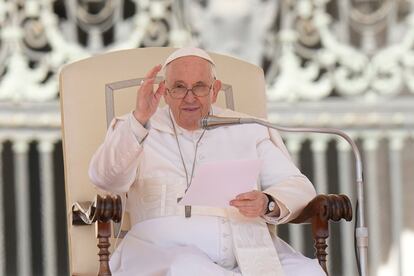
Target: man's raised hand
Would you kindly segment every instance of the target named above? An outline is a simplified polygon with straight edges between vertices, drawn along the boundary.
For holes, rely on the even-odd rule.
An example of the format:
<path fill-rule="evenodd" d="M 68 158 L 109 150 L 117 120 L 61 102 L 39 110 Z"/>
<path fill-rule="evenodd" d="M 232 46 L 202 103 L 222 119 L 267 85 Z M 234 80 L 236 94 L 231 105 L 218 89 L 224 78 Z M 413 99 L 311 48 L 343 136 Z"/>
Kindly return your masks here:
<path fill-rule="evenodd" d="M 159 104 L 161 98 L 165 92 L 165 82 L 163 81 L 160 83 L 156 91 L 154 93 L 154 85 L 155 79 L 157 75 L 163 67 L 159 64 L 151 69 L 146 75 L 140 87 L 137 92 L 136 105 L 135 109 L 133 114 L 137 121 L 144 125 L 146 124 L 151 117 L 156 111 Z"/>

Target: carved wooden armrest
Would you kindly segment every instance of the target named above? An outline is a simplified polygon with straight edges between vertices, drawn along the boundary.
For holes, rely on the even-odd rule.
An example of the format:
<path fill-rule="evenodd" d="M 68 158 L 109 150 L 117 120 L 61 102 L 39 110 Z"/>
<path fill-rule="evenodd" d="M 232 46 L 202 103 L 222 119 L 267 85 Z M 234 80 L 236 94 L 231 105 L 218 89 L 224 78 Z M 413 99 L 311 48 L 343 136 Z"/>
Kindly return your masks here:
<path fill-rule="evenodd" d="M 97 233 L 99 253 L 98 252 L 100 265 L 98 275 L 101 276 L 107 276 L 111 275 L 109 264 L 109 257 L 110 253 L 108 249 L 110 245 L 109 240 L 111 233 L 111 220 L 115 222 L 120 222 L 122 217 L 122 203 L 120 195 L 113 196 L 109 195 L 102 197 L 98 194 L 93 202 L 75 202 L 72 206 L 72 225 L 90 225 L 96 222 L 97 224 Z"/>
<path fill-rule="evenodd" d="M 305 207 L 297 218 L 290 223 L 299 223 L 310 222 L 312 226 L 312 235 L 314 240 L 315 254 L 321 266 L 327 274 L 326 257 L 327 256 L 326 249 L 327 247 L 326 240 L 329 236 L 329 220 L 338 221 L 344 218 L 347 222 L 352 220 L 352 207 L 351 202 L 346 195 L 322 194 L 317 196 Z"/>

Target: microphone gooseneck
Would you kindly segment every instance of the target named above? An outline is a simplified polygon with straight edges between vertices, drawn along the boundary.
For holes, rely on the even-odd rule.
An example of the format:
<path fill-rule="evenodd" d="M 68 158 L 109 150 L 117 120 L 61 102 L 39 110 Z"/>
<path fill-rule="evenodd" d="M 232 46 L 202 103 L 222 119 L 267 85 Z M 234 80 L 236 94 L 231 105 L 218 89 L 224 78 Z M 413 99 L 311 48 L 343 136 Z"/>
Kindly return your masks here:
<path fill-rule="evenodd" d="M 241 118 L 225 117 L 221 117 L 209 115 L 204 117 L 200 120 L 199 126 L 200 124 L 200 128 L 207 129 L 213 129 L 217 127 L 224 126 L 232 125 L 241 123 Z"/>
<path fill-rule="evenodd" d="M 368 241 L 368 229 L 365 225 L 364 205 L 363 174 L 361 155 L 358 148 L 353 140 L 344 132 L 338 129 L 330 128 L 320 128 L 298 127 L 289 127 L 279 126 L 266 121 L 254 118 L 241 118 L 229 117 L 205 116 L 200 121 L 200 127 L 204 129 L 213 129 L 222 126 L 227 126 L 239 124 L 257 124 L 284 132 L 296 132 L 319 133 L 330 134 L 337 135 L 346 140 L 351 147 L 353 154 L 355 158 L 356 172 L 357 198 L 357 221 L 356 234 L 355 234 L 359 256 L 359 273 L 364 276 L 367 275 Z"/>

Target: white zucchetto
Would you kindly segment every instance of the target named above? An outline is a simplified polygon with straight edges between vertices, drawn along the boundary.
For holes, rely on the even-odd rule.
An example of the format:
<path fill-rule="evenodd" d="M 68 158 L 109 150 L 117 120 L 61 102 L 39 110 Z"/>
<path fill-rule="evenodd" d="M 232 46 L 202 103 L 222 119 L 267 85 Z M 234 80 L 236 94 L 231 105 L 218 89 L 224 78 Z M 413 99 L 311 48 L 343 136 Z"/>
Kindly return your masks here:
<path fill-rule="evenodd" d="M 214 61 L 212 59 L 208 54 L 207 52 L 199 48 L 193 47 L 185 47 L 179 49 L 175 51 L 169 56 L 167 58 L 163 66 L 163 68 L 170 63 L 175 60 L 182 57 L 191 56 L 196 56 L 202 58 L 206 60 L 212 64 L 215 65 Z"/>

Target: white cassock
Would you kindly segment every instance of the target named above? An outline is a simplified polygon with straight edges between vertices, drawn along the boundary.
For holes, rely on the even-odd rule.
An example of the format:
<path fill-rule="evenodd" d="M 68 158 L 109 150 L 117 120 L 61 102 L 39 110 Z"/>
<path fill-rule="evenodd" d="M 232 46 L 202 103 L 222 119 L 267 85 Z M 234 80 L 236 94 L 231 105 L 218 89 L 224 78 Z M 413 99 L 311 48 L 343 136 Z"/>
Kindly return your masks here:
<path fill-rule="evenodd" d="M 131 113 L 114 120 L 109 128 L 104 142 L 92 158 L 89 173 L 92 182 L 100 188 L 115 193 L 128 193 L 127 208 L 133 226 L 111 257 L 110 265 L 113 275 L 177 275 L 181 276 L 242 275 L 248 276 L 253 275 L 325 275 L 316 260 L 307 258 L 294 250 L 270 231 L 267 226 L 288 222 L 297 216 L 300 211 L 315 195 L 315 190 L 307 178 L 301 174 L 291 161 L 278 133 L 257 125 L 243 125 L 222 127 L 206 131 L 197 146 L 196 145 L 204 130 L 188 131 L 178 126 L 170 115 L 169 108 L 165 107 L 157 110 L 145 128 L 136 121 Z M 268 216 L 252 219 L 244 217 L 234 208 L 192 207 L 192 214 L 190 218 L 184 217 L 184 207 L 177 204 L 177 199 L 183 196 L 187 185 L 186 178 L 172 123 L 176 125 L 177 136 L 187 170 L 191 170 L 195 158 L 195 171 L 200 164 L 222 160 L 259 159 L 263 161 L 257 188 L 271 195 L 275 199 L 282 213 L 277 218 Z M 239 116 L 240 114 L 214 107 L 213 114 L 225 116 Z"/>

